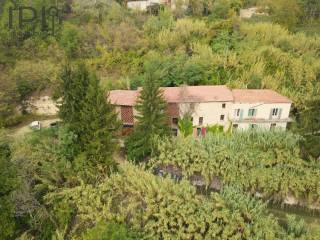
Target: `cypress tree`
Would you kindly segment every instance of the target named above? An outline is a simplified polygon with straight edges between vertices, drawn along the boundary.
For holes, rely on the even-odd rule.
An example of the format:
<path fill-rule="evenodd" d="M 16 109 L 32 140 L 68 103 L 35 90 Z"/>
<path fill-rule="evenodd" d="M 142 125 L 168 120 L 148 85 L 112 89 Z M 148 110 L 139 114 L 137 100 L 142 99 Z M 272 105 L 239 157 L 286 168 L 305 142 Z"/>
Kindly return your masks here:
<path fill-rule="evenodd" d="M 82 126 L 80 118 L 80 113 L 82 106 L 82 102 L 86 95 L 89 84 L 89 73 L 87 69 L 84 64 L 79 64 L 74 71 L 72 69 L 70 65 L 68 65 L 64 68 L 60 77 L 62 81 L 60 90 L 62 95 L 62 102 L 59 109 L 59 114 L 60 118 L 64 121 L 64 123 L 69 125 L 72 131 L 79 135 L 81 131 Z"/>
<path fill-rule="evenodd" d="M 87 68 L 84 64 L 79 64 L 73 71 L 68 65 L 64 70 L 61 76 L 62 82 L 62 103 L 60 107 L 60 117 L 71 131 L 76 134 L 76 139 L 75 143 L 78 155 L 76 163 L 76 168 L 82 170 L 88 166 L 95 166 L 99 164 L 110 169 L 114 169 L 116 165 L 113 159 L 113 154 L 116 148 L 117 143 L 116 138 L 120 125 L 114 108 L 108 100 L 104 92 L 99 85 L 99 80 L 94 74 L 90 74 Z"/>
<path fill-rule="evenodd" d="M 152 141 L 153 137 L 157 136 L 162 137 L 170 134 L 168 123 L 168 118 L 166 114 L 167 103 L 164 98 L 163 93 L 160 87 L 159 83 L 154 76 L 153 73 L 149 73 L 146 78 L 137 103 L 136 109 L 138 113 L 137 119 L 138 123 L 132 135 L 127 139 L 126 144 L 128 158 L 135 161 L 139 161 L 150 155 L 152 151 Z"/>
<path fill-rule="evenodd" d="M 107 99 L 106 95 L 99 85 L 99 80 L 95 75 L 91 75 L 89 81 L 89 85 L 86 96 L 83 100 L 80 115 L 80 119 L 82 124 L 80 138 L 87 156 L 88 160 L 93 163 L 107 163 L 108 166 L 113 169 L 115 167 L 115 163 L 112 157 L 115 150 L 117 142 L 116 141 L 117 136 L 120 125 L 114 106 Z"/>

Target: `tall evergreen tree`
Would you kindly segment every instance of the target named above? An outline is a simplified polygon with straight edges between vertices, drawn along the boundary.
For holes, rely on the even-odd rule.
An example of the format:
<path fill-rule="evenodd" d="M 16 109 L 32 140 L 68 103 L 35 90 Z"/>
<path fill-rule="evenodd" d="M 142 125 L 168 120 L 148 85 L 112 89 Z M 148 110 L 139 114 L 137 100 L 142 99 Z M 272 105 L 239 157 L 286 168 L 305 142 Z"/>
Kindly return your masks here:
<path fill-rule="evenodd" d="M 120 125 L 114 108 L 108 100 L 104 92 L 99 85 L 99 80 L 95 75 L 90 73 L 84 64 L 79 64 L 73 71 L 68 65 L 64 70 L 61 76 L 62 82 L 62 103 L 60 107 L 60 116 L 71 131 L 76 134 L 76 138 L 75 145 L 81 155 L 78 159 L 81 168 L 88 165 L 93 166 L 99 164 L 110 169 L 114 169 L 116 165 L 113 159 L 113 155 L 117 143 L 116 138 Z"/>
<path fill-rule="evenodd" d="M 89 83 L 89 73 L 87 69 L 83 64 L 79 64 L 74 71 L 72 69 L 70 65 L 67 65 L 63 70 L 61 76 L 61 89 L 60 89 L 62 97 L 62 102 L 60 106 L 59 113 L 60 117 L 66 124 L 70 125 L 72 131 L 73 131 L 77 134 L 79 134 L 81 130 L 80 116 L 80 112 L 83 104 L 82 103 L 86 96 Z"/>
<path fill-rule="evenodd" d="M 162 137 L 170 134 L 168 123 L 168 119 L 166 113 L 167 104 L 164 98 L 163 93 L 157 80 L 156 76 L 150 71 L 146 77 L 144 83 L 143 88 L 140 93 L 136 108 L 138 114 L 137 119 L 138 123 L 132 135 L 127 139 L 126 144 L 127 151 L 129 159 L 136 161 L 143 160 L 145 157 L 150 155 L 152 150 L 152 141 L 153 137 L 158 136 Z"/>
<path fill-rule="evenodd" d="M 107 163 L 112 169 L 115 165 L 112 156 L 115 150 L 117 142 L 116 141 L 117 136 L 120 125 L 114 106 L 108 101 L 105 93 L 99 85 L 99 79 L 94 75 L 90 75 L 89 85 L 86 96 L 83 100 L 80 115 L 80 119 L 82 124 L 80 138 L 81 143 L 83 144 L 86 155 L 90 162 L 101 163 Z"/>

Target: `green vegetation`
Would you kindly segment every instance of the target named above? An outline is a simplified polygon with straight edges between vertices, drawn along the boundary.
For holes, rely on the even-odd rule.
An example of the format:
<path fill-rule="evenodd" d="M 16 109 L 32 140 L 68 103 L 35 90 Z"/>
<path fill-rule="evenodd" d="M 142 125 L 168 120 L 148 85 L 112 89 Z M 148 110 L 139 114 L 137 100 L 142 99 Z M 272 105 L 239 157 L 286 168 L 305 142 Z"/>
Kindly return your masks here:
<path fill-rule="evenodd" d="M 100 164 L 101 166 L 105 165 L 107 171 L 112 171 L 116 169 L 116 164 L 112 157 L 116 147 L 116 139 L 120 125 L 114 108 L 107 99 L 105 94 L 99 85 L 99 79 L 93 74 L 89 73 L 85 65 L 80 63 L 74 71 L 68 67 L 64 70 L 61 76 L 62 80 L 61 88 L 62 98 L 62 102 L 60 108 L 60 116 L 70 131 L 70 134 L 75 136 L 74 148 L 76 154 L 78 150 L 78 156 L 75 161 L 82 172 L 87 172 L 88 168 L 93 168 Z"/>
<path fill-rule="evenodd" d="M 13 165 L 10 161 L 11 153 L 10 146 L 5 138 L 4 133 L 0 132 L 0 192 L 0 222 L 1 226 L 0 231 L 0 238 L 5 239 L 11 237 L 14 233 L 15 229 L 14 210 L 14 206 L 12 203 L 11 193 L 15 190 L 16 182 L 15 169 Z"/>
<path fill-rule="evenodd" d="M 319 164 L 320 134 L 319 115 L 320 73 L 319 0 L 190 0 L 187 7 L 179 0 L 174 10 L 164 7 L 144 13 L 125 9 L 126 1 L 48 0 L 3 0 L 0 9 L 0 128 L 15 127 L 32 116 L 28 111 L 30 97 L 46 91 L 62 103 L 59 114 L 63 122 L 58 128 L 43 129 L 11 141 L 1 132 L 0 147 L 0 239 L 42 240 L 79 239 L 289 239 L 319 239 L 319 222 L 301 221 L 301 216 L 293 217 L 267 207 L 265 199 L 282 204 L 286 197 L 292 196 L 307 208 L 320 205 L 320 168 Z M 165 115 L 166 105 L 161 92 L 162 86 L 204 85 L 225 84 L 232 88 L 269 88 L 289 97 L 294 102 L 291 116 L 296 120 L 287 133 L 273 132 L 232 133 L 230 128 L 225 135 L 219 126 L 209 126 L 209 134 L 204 138 L 194 139 L 189 136 L 192 132 L 188 115 L 177 123 L 184 136 L 171 140 Z M 116 162 L 119 146 L 119 124 L 114 107 L 107 100 L 107 89 L 136 89 L 143 86 L 137 109 L 140 115 L 134 133 L 125 141 L 126 157 L 134 163 L 123 163 L 124 158 Z M 32 6 L 40 11 L 42 7 L 57 6 L 61 9 L 61 25 L 55 19 L 55 35 L 50 35 L 51 29 L 42 30 L 39 18 L 36 24 L 25 24 L 22 28 L 18 27 L 17 11 L 14 12 L 13 29 L 8 28 L 9 8 L 9 7 Z M 133 166 L 145 160 L 148 168 L 167 165 L 178 168 L 185 178 L 179 182 L 156 176 L 142 167 Z M 201 196 L 188 180 L 196 175 L 208 186 L 218 178 L 224 186 L 220 192 Z M 260 11 L 267 14 L 247 20 L 240 19 L 238 15 L 242 7 L 258 6 Z M 258 192 L 262 200 L 253 197 Z"/>
<path fill-rule="evenodd" d="M 130 135 L 126 141 L 126 148 L 128 155 L 129 159 L 137 162 L 142 160 L 151 154 L 153 138 L 157 136 L 162 137 L 170 135 L 168 123 L 169 120 L 166 114 L 166 109 L 167 105 L 157 79 L 152 71 L 156 71 L 155 66 L 150 66 L 149 74 L 146 76 L 145 81 L 136 106 L 136 109 L 138 113 L 137 120 L 138 121 L 134 131 L 131 136 Z"/>
<path fill-rule="evenodd" d="M 186 137 L 192 135 L 193 131 L 193 124 L 191 120 L 190 121 L 191 117 L 191 116 L 187 115 L 183 116 L 180 120 L 179 118 L 178 125 L 179 131 L 182 135 Z"/>
<path fill-rule="evenodd" d="M 230 135 L 225 135 L 220 133 L 210 134 L 202 139 L 196 139 L 192 137 L 168 139 L 158 142 L 155 157 L 148 163 L 152 166 L 173 165 L 179 167 L 186 178 L 200 173 L 208 187 L 215 177 L 219 177 L 224 185 L 240 186 L 244 190 L 254 193 L 259 192 L 264 198 L 282 202 L 287 196 L 292 195 L 304 203 L 304 201 L 318 206 L 320 202 L 320 194 L 319 190 L 320 172 L 319 164 L 313 160 L 307 162 L 301 159 L 299 145 L 300 138 L 290 133 L 273 131 L 274 132 L 264 132 L 251 131 L 247 132 L 241 132 Z"/>
<path fill-rule="evenodd" d="M 83 235 L 81 239 L 84 240 L 132 240 L 137 239 L 139 238 L 127 230 L 125 226 L 114 223 L 107 223 L 109 224 L 103 223 L 99 223 L 101 224 L 98 224 L 94 227 L 90 229 L 84 234 Z"/>
<path fill-rule="evenodd" d="M 288 232 L 280 227 L 272 216 L 265 216 L 266 207 L 262 202 L 245 195 L 233 188 L 227 188 L 220 194 L 215 193 L 207 197 L 196 194 L 196 189 L 184 181 L 180 183 L 175 183 L 169 179 L 161 179 L 130 165 L 123 165 L 118 175 L 112 175 L 110 179 L 106 179 L 98 186 L 94 187 L 86 185 L 64 190 L 50 195 L 48 199 L 58 197 L 61 202 L 65 199 L 75 205 L 79 216 L 77 224 L 80 225 L 92 222 L 115 219 L 121 222 L 125 222 L 135 230 L 143 233 L 143 239 L 240 239 L 250 239 L 254 238 L 263 239 L 290 239 L 291 232 L 299 228 L 292 223 Z M 303 233 L 304 238 L 310 233 Z"/>

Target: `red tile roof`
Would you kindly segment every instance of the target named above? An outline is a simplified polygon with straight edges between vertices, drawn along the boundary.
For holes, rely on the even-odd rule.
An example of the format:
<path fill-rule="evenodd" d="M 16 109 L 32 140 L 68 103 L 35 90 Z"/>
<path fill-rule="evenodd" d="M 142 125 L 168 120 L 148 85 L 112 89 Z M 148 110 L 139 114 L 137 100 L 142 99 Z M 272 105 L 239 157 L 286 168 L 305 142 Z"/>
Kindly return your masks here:
<path fill-rule="evenodd" d="M 237 89 L 231 90 L 225 86 L 196 86 L 174 87 L 166 87 L 162 88 L 165 99 L 169 103 L 193 102 L 197 103 L 202 102 L 227 102 L 250 103 L 292 103 L 292 101 L 286 97 L 281 95 L 275 91 L 264 89 Z M 112 104 L 122 106 L 134 106 L 141 90 L 141 87 L 137 90 L 116 90 L 110 91 L 110 95 L 109 98 Z"/>
<path fill-rule="evenodd" d="M 164 92 L 165 99 L 170 103 L 189 102 L 222 102 L 233 101 L 232 93 L 226 86 L 222 86 L 216 85 L 218 86 L 196 86 L 174 87 L 169 87 L 163 88 Z"/>
<path fill-rule="evenodd" d="M 187 86 L 185 87 L 168 87 L 162 88 L 163 92 L 165 98 L 168 103 L 191 102 L 217 102 L 221 101 L 222 102 L 233 101 L 232 92 L 225 86 Z M 141 89 L 140 87 L 137 91 L 129 90 L 116 90 L 110 91 L 110 96 L 109 96 L 111 103 L 116 105 L 129 106 L 133 106 L 138 98 L 139 92 Z"/>
<path fill-rule="evenodd" d="M 278 93 L 272 90 L 264 89 L 235 89 L 231 91 L 233 92 L 234 102 L 239 103 L 292 103 L 292 101 L 286 97 L 281 95 Z"/>
<path fill-rule="evenodd" d="M 109 98 L 112 104 L 122 106 L 134 106 L 137 99 L 138 93 L 138 91 L 132 90 L 112 90 L 114 91 L 110 91 Z"/>

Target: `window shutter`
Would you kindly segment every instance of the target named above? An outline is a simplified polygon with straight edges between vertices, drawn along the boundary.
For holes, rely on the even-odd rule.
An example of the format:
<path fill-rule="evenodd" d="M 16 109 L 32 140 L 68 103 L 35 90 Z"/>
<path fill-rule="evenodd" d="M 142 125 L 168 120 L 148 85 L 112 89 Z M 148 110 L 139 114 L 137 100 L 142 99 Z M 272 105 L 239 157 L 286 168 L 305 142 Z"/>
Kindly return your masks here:
<path fill-rule="evenodd" d="M 240 120 L 244 119 L 243 118 L 243 110 L 241 108 L 240 113 Z"/>
<path fill-rule="evenodd" d="M 270 112 L 269 118 L 271 121 L 272 117 L 273 109 L 271 109 Z"/>
<path fill-rule="evenodd" d="M 254 117 L 258 116 L 257 115 L 258 109 L 255 109 L 254 113 Z"/>
<path fill-rule="evenodd" d="M 278 119 L 281 119 L 282 111 L 282 109 L 280 107 L 278 114 Z"/>

